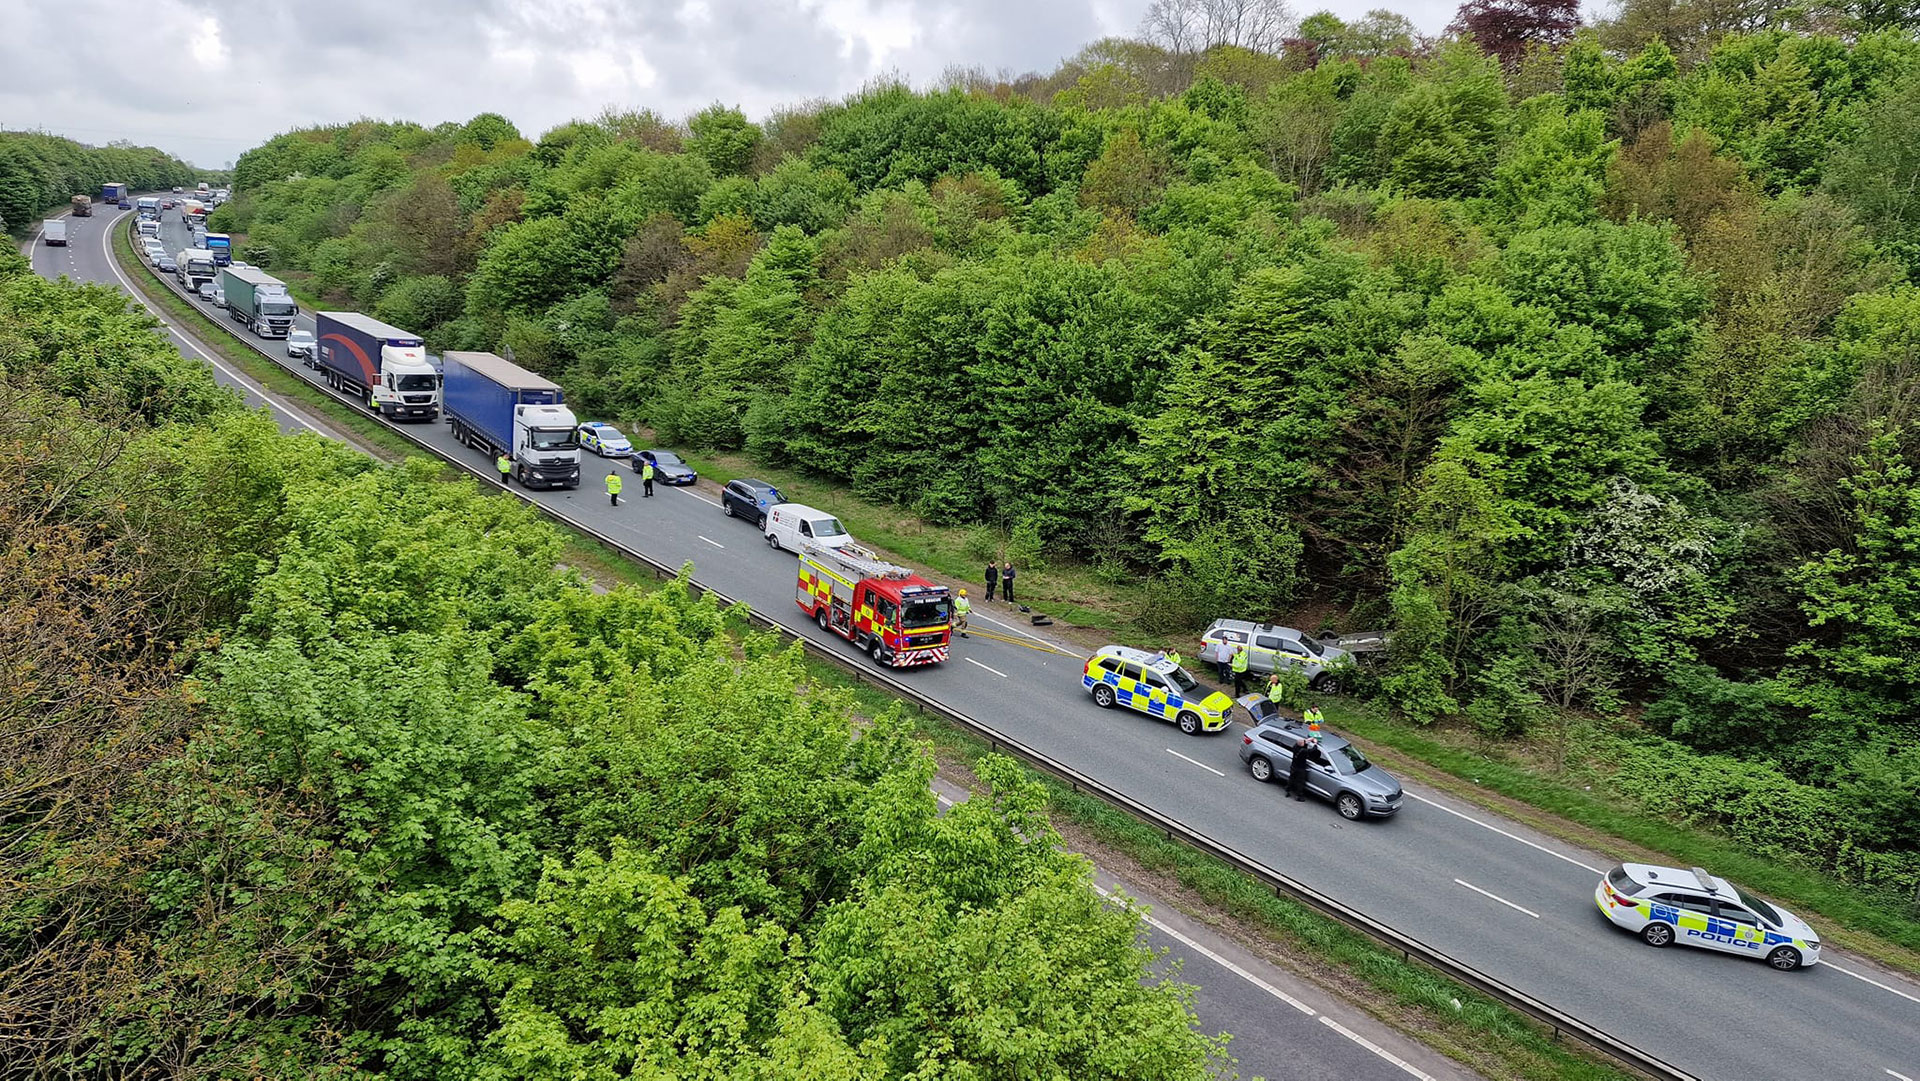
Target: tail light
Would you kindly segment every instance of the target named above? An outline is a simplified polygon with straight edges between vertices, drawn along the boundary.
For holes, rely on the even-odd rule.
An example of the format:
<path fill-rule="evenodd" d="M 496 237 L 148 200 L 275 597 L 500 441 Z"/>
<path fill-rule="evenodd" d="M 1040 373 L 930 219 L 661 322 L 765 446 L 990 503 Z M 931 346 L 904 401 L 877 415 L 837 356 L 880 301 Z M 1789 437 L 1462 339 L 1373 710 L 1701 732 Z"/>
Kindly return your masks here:
<path fill-rule="evenodd" d="M 1243 745 L 1250 745 L 1252 741 L 1251 735 L 1246 733 L 1243 737 Z"/>

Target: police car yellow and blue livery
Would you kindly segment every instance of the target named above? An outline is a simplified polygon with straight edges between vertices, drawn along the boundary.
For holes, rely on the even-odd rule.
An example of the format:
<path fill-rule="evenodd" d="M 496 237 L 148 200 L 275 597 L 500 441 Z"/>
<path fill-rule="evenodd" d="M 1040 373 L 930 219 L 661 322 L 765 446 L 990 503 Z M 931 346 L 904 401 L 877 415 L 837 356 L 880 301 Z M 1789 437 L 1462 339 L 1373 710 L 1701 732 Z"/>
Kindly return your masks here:
<path fill-rule="evenodd" d="M 1752 895 L 1699 868 L 1685 870 L 1630 863 L 1613 867 L 1596 887 L 1595 898 L 1603 914 L 1614 924 L 1637 934 L 1649 944 L 1660 948 L 1676 942 L 1765 960 L 1772 967 L 1785 971 L 1819 963 L 1819 937 L 1805 922 L 1785 909 Z"/>
<path fill-rule="evenodd" d="M 1209 692 L 1185 670 L 1167 658 L 1129 647 L 1111 645 L 1100 648 L 1084 665 L 1083 684 L 1098 705 L 1107 709 L 1119 704 L 1175 723 L 1184 732 L 1191 735 L 1222 730 L 1229 725 L 1233 700 L 1221 692 Z"/>

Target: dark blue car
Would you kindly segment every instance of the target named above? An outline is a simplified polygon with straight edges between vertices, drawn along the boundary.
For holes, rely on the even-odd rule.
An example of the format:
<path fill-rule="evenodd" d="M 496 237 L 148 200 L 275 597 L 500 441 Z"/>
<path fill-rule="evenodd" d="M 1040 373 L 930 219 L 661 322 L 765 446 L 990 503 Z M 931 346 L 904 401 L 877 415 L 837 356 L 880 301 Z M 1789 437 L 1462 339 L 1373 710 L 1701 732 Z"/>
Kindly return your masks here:
<path fill-rule="evenodd" d="M 766 482 L 755 479 L 740 479 L 729 482 L 723 489 L 721 503 L 723 513 L 730 517 L 741 517 L 754 522 L 757 528 L 764 529 L 768 511 L 774 506 L 784 501 L 777 488 Z"/>

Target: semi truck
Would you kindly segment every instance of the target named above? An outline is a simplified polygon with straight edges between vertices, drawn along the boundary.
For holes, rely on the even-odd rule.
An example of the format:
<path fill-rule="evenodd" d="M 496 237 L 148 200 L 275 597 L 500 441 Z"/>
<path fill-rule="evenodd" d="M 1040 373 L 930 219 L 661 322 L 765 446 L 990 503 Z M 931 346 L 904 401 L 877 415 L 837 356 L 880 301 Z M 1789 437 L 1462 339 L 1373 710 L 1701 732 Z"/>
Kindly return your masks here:
<path fill-rule="evenodd" d="M 291 330 L 300 309 L 289 294 L 284 283 L 263 271 L 252 268 L 236 268 L 230 265 L 221 270 L 220 282 L 226 298 L 230 318 L 246 326 L 257 336 L 265 338 L 285 338 Z"/>
<path fill-rule="evenodd" d="M 71 200 L 71 216 L 76 217 L 87 217 L 92 215 L 92 202 L 89 196 L 83 195 L 74 195 Z"/>
<path fill-rule="evenodd" d="M 68 246 L 68 224 L 65 220 L 57 219 L 50 219 L 43 222 L 43 233 L 44 243 L 49 246 Z"/>
<path fill-rule="evenodd" d="M 512 479 L 527 487 L 579 487 L 581 470 L 576 417 L 565 405 L 561 387 L 493 353 L 448 351 L 443 358 L 446 414 L 455 437 L 469 446 L 487 452 L 491 459 L 508 458 Z"/>
<path fill-rule="evenodd" d="M 196 292 L 202 283 L 215 280 L 218 272 L 209 252 L 198 247 L 182 250 L 176 257 L 176 278 L 189 292 Z"/>
<path fill-rule="evenodd" d="M 879 664 L 897 668 L 933 664 L 947 660 L 951 637 L 950 591 L 915 574 L 912 570 L 881 560 L 872 551 L 852 542 L 838 547 L 808 542 L 803 546 L 798 563 L 798 605 L 823 630 L 849 640 Z"/>
<path fill-rule="evenodd" d="M 128 185 L 123 182 L 108 182 L 102 184 L 102 201 L 111 204 L 116 204 L 129 195 Z"/>
<path fill-rule="evenodd" d="M 364 314 L 352 312 L 321 312 L 316 314 L 316 365 L 331 387 L 368 404 L 370 409 L 389 419 L 431 421 L 439 416 L 441 395 L 438 374 L 428 361 L 422 339 Z"/>
<path fill-rule="evenodd" d="M 226 267 L 232 262 L 231 253 L 231 238 L 229 234 L 208 232 L 204 237 L 204 246 L 212 253 L 216 265 Z"/>
<path fill-rule="evenodd" d="M 160 202 L 157 197 L 141 197 L 137 203 L 137 215 L 142 220 L 159 221 L 161 216 Z"/>

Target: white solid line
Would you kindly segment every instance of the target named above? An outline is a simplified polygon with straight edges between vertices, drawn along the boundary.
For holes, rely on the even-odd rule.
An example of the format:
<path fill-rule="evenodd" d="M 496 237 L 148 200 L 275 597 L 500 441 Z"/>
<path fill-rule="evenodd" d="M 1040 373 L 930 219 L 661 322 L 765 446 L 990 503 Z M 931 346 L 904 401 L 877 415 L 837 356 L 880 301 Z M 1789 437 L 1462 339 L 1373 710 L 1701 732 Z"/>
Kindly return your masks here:
<path fill-rule="evenodd" d="M 696 492 L 689 487 L 681 490 L 687 495 L 707 503 L 712 506 L 717 507 L 721 507 L 720 503 Z"/>
<path fill-rule="evenodd" d="M 1456 883 L 1475 892 L 1532 917 L 1536 919 L 1540 918 L 1539 914 L 1498 896 L 1490 892 L 1458 878 L 1454 878 Z"/>
<path fill-rule="evenodd" d="M 725 546 L 702 535 L 697 535 L 699 539 L 717 548 L 725 549 Z"/>
<path fill-rule="evenodd" d="M 1205 764 L 1197 761 L 1176 751 L 1171 748 L 1165 748 L 1167 752 L 1192 764 L 1209 771 L 1220 777 L 1227 776 L 1223 772 Z"/>
<path fill-rule="evenodd" d="M 1596 874 L 1602 873 L 1600 868 L 1590 866 L 1579 860 L 1555 851 L 1473 817 L 1411 792 L 1407 791 L 1405 795 L 1482 827 Z"/>
<path fill-rule="evenodd" d="M 1023 636 L 1046 645 L 1052 645 L 1043 639 L 1024 630 L 1017 626 L 997 619 L 975 608 L 974 616 L 1003 627 Z"/>
<path fill-rule="evenodd" d="M 1245 969 L 1156 918 L 1149 913 L 1141 912 L 1145 922 L 1185 945 L 1192 950 L 1279 1000 L 1310 1017 L 1316 1016 L 1316 1011 L 1303 1002 L 1282 991 Z M 1111 898 L 1113 894 L 1096 883 L 1092 886 L 1101 896 Z"/>
<path fill-rule="evenodd" d="M 1320 1021 L 1349 1039 L 1422 1081 L 1436 1081 L 1433 1077 L 1394 1055 L 1357 1033 L 1347 1028 L 1328 1016 L 1322 1015 Z"/>
<path fill-rule="evenodd" d="M 1913 1081 L 1913 1079 L 1903 1074 L 1897 1072 L 1889 1068 L 1884 1072 L 1900 1081 Z"/>
<path fill-rule="evenodd" d="M 973 659 L 969 657 L 963 659 L 970 663 L 975 665 L 1003 678 L 1008 678 L 1007 674 Z"/>
<path fill-rule="evenodd" d="M 276 402 L 263 388 L 258 387 L 247 378 L 227 367 L 201 349 L 183 333 L 175 329 L 174 333 L 180 341 L 209 364 L 235 380 L 270 407 L 279 411 L 303 427 L 318 434 L 322 434 L 319 429 L 299 415 Z M 144 307 L 152 309 L 121 270 L 111 249 L 111 238 L 113 230 L 110 228 L 102 231 L 102 251 L 110 270 L 126 289 L 129 295 Z"/>
<path fill-rule="evenodd" d="M 1856 979 L 1892 993 L 1913 1002 L 1920 1003 L 1920 998 L 1878 981 L 1861 974 L 1829 962 L 1825 966 Z"/>

